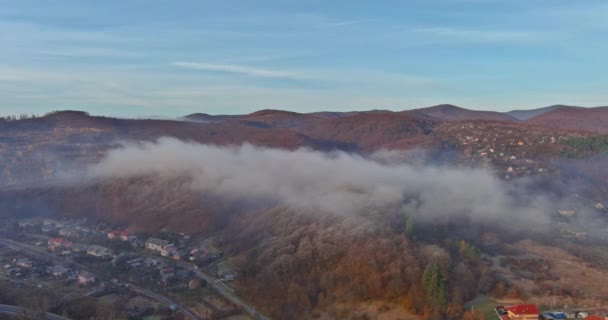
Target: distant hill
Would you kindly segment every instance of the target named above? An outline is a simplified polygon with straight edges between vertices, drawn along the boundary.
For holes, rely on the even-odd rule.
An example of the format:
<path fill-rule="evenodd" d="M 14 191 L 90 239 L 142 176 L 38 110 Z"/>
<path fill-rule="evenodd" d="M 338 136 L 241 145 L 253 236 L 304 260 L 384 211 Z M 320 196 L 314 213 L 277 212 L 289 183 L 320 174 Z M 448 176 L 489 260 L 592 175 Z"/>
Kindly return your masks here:
<path fill-rule="evenodd" d="M 335 118 L 323 119 L 298 128 L 297 131 L 320 141 L 339 141 L 359 150 L 372 150 L 382 148 L 406 148 L 413 145 L 427 143 L 431 140 L 428 135 L 433 127 L 439 123 L 429 119 L 419 119 L 408 114 L 383 112 L 373 112 L 371 113 L 359 113 L 349 116 Z"/>
<path fill-rule="evenodd" d="M 483 111 L 471 110 L 448 104 L 444 104 L 435 106 L 430 107 L 405 111 L 403 112 L 420 118 L 424 118 L 439 121 L 451 121 L 474 120 L 505 121 L 518 121 L 517 119 L 509 115 L 492 111 Z"/>
<path fill-rule="evenodd" d="M 510 116 L 523 121 L 540 115 L 558 108 L 565 107 L 569 107 L 571 106 L 561 105 L 554 105 L 550 106 L 541 108 L 526 110 L 514 110 L 504 113 Z"/>
<path fill-rule="evenodd" d="M 316 117 L 329 119 L 332 118 L 339 118 L 353 115 L 359 113 L 355 111 L 347 112 L 337 112 L 325 111 L 323 112 L 319 112 L 307 113 L 310 115 L 316 116 Z"/>
<path fill-rule="evenodd" d="M 185 120 L 201 122 L 215 122 L 233 119 L 237 119 L 241 116 L 239 115 L 211 115 L 204 113 L 195 113 L 183 117 L 182 119 Z"/>
<path fill-rule="evenodd" d="M 583 108 L 577 107 L 561 106 L 550 111 L 529 119 L 524 122 L 528 124 L 544 126 L 559 129 L 586 131 L 603 134 L 608 134 L 608 107 Z"/>
<path fill-rule="evenodd" d="M 297 113 L 297 112 L 267 109 L 254 112 L 240 117 L 240 122 L 246 125 L 265 128 L 293 128 L 320 120 L 320 118 L 313 115 Z"/>

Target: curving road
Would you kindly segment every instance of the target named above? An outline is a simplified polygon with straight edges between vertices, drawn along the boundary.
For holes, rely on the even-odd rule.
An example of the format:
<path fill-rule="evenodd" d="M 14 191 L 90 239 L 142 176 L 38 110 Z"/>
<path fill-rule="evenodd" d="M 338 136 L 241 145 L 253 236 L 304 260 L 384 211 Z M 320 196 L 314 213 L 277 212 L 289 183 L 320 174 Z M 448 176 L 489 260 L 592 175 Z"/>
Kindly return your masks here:
<path fill-rule="evenodd" d="M 227 300 L 240 307 L 244 311 L 255 319 L 262 320 L 272 320 L 262 314 L 253 306 L 244 301 L 237 296 L 226 287 L 224 286 L 213 277 L 203 272 L 199 269 L 195 268 L 193 264 L 181 261 L 175 261 L 171 260 L 171 261 L 192 272 L 204 280 L 219 294 Z M 161 259 L 169 261 L 169 259 L 150 254 L 144 254 L 147 256 L 157 259 Z M 205 267 L 206 268 L 222 261 L 224 259 L 220 259 Z"/>
<path fill-rule="evenodd" d="M 247 303 L 232 293 L 227 288 L 223 286 L 212 277 L 206 274 L 200 270 L 195 268 L 191 264 L 183 262 L 178 262 L 181 266 L 191 271 L 198 276 L 206 281 L 216 291 L 223 297 L 228 300 L 232 303 L 242 308 L 245 312 L 254 317 L 254 319 L 266 320 L 270 320 L 270 318 L 266 317 L 259 312 L 252 306 Z"/>
<path fill-rule="evenodd" d="M 21 307 L 8 305 L 4 305 L 0 304 L 0 314 L 12 315 L 17 316 L 24 316 L 30 318 L 37 318 L 36 312 Z M 49 320 L 71 320 L 71 319 L 54 314 L 50 313 L 46 313 L 46 319 Z"/>

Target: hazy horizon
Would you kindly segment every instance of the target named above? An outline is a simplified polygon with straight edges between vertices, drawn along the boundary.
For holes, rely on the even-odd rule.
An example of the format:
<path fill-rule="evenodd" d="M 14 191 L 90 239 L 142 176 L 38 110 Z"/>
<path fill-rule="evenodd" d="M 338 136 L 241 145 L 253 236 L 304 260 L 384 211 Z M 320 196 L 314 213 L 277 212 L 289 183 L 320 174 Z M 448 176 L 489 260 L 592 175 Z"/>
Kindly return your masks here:
<path fill-rule="evenodd" d="M 402 109 L 396 108 L 366 108 L 338 110 L 327 109 L 307 111 L 302 112 L 281 108 L 252 108 L 251 111 L 237 112 L 214 113 L 206 112 L 204 108 L 185 114 L 177 114 L 174 116 L 169 116 L 157 114 L 146 114 L 124 115 L 107 112 L 103 110 L 97 110 L 89 111 L 88 108 L 59 108 L 55 109 L 51 108 L 39 113 L 29 113 L 25 112 L 11 113 L 0 113 L 0 117 L 15 116 L 19 116 L 23 114 L 29 116 L 33 115 L 38 117 L 43 116 L 48 113 L 57 112 L 67 112 L 72 111 L 89 113 L 92 116 L 97 116 L 121 118 L 133 118 L 131 119 L 145 118 L 176 119 L 187 116 L 197 114 L 207 114 L 212 116 L 227 115 L 244 115 L 265 110 L 271 110 L 291 112 L 306 114 L 328 112 L 338 112 L 342 113 L 355 112 L 380 111 L 395 112 L 409 111 L 445 105 L 450 105 L 468 110 L 477 111 L 495 111 L 490 109 L 476 109 L 463 106 L 445 103 L 440 104 Z M 523 109 L 515 109 L 504 111 L 496 111 L 496 112 L 507 114 L 510 112 L 530 111 L 558 106 L 580 108 L 602 108 L 607 106 L 579 106 L 559 104 L 552 105 L 535 108 Z"/>

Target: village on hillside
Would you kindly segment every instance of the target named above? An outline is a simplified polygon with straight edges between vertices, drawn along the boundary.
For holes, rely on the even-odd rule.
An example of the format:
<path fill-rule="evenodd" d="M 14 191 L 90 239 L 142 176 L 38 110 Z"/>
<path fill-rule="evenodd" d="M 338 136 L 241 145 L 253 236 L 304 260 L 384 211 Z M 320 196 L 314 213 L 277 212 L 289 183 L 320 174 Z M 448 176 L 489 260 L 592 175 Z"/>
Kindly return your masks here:
<path fill-rule="evenodd" d="M 242 278 L 235 260 L 217 247 L 213 237 L 203 238 L 168 232 L 152 234 L 132 233 L 100 223 L 90 223 L 85 219 L 56 219 L 36 217 L 19 220 L 0 222 L 0 281 L 9 282 L 12 286 L 26 288 L 33 287 L 50 289 L 63 297 L 61 304 L 80 297 L 93 297 L 100 303 L 108 302 L 120 306 L 120 312 L 130 319 L 153 317 L 149 319 L 183 319 L 185 309 L 192 313 L 194 319 L 247 319 L 241 308 L 210 288 L 210 282 L 223 288 L 230 294 L 238 295 L 238 288 Z"/>

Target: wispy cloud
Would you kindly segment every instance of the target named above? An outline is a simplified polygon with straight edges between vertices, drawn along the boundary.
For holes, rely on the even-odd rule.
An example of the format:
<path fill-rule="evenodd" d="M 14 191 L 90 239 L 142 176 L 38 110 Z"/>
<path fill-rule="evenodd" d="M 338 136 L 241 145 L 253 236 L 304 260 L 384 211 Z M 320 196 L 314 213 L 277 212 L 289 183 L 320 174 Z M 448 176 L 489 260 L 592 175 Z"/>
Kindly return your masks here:
<path fill-rule="evenodd" d="M 239 74 L 256 77 L 269 78 L 276 78 L 291 79 L 298 78 L 298 76 L 292 73 L 283 71 L 259 68 L 230 64 L 216 64 L 210 63 L 188 62 L 172 62 L 172 65 L 183 68 L 203 71 L 220 72 Z"/>
<path fill-rule="evenodd" d="M 318 24 L 318 27 L 341 27 L 355 25 L 366 23 L 374 21 L 374 19 L 355 19 L 353 20 L 347 20 L 331 21 L 325 22 Z"/>
<path fill-rule="evenodd" d="M 527 42 L 543 39 L 541 33 L 529 32 L 493 30 L 469 29 L 465 28 L 443 27 L 431 27 L 429 28 L 422 28 L 412 29 L 413 32 L 439 38 L 470 42 L 474 42 L 487 43 L 491 42 L 502 43 Z"/>

